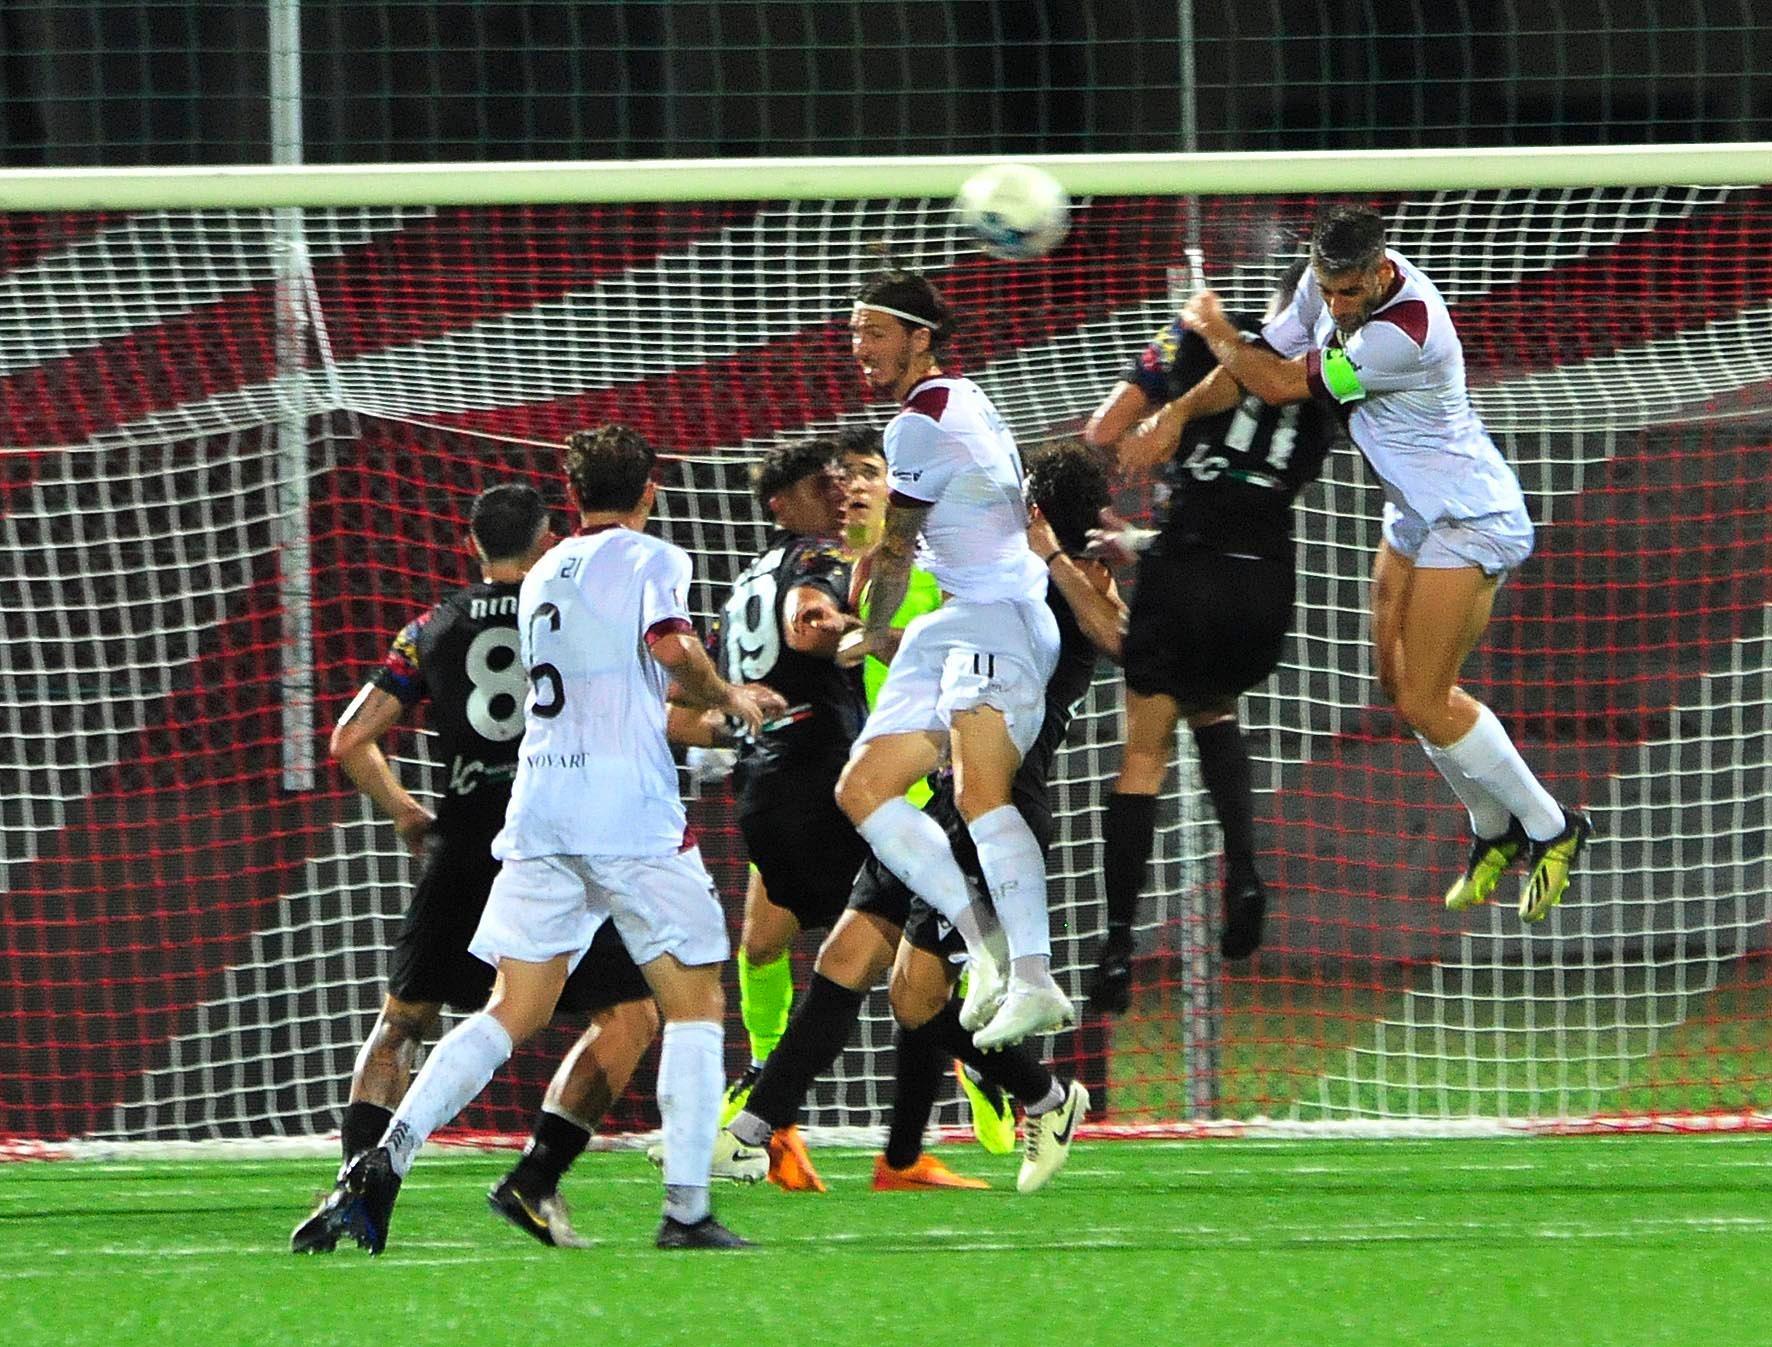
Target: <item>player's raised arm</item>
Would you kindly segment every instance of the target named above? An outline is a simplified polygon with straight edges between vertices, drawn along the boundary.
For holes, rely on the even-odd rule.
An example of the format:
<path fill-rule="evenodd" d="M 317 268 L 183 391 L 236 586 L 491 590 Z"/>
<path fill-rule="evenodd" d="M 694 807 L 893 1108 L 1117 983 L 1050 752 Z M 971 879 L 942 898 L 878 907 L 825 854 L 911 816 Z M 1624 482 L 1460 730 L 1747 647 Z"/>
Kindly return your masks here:
<path fill-rule="evenodd" d="M 381 738 L 403 718 L 407 702 L 378 683 L 387 676 L 384 669 L 375 681 L 367 682 L 341 715 L 331 734 L 329 752 L 356 787 L 393 821 L 400 839 L 415 856 L 422 852 L 423 840 L 434 821 L 433 813 L 408 792 L 394 772 L 380 745 Z M 389 662 L 416 658 L 416 630 L 419 624 L 415 622 L 401 632 L 389 656 Z M 413 682 L 416 689 L 416 665 L 412 666 Z"/>
<path fill-rule="evenodd" d="M 1308 400 L 1313 393 L 1307 369 L 1307 355 L 1289 360 L 1265 346 L 1252 343 L 1227 319 L 1217 295 L 1211 291 L 1201 291 L 1190 299 L 1182 312 L 1182 320 L 1189 330 L 1198 333 L 1206 342 L 1217 362 L 1241 387 L 1267 403 L 1278 405 Z"/>
<path fill-rule="evenodd" d="M 1085 426 L 1082 439 L 1090 448 L 1115 450 L 1122 469 L 1147 470 L 1165 461 L 1175 450 L 1186 422 L 1230 408 L 1242 394 L 1231 377 L 1218 369 L 1202 338 L 1189 333 L 1179 317 L 1162 328 L 1124 367 L 1121 377 Z"/>
<path fill-rule="evenodd" d="M 1056 586 L 1087 638 L 1114 662 L 1119 664 L 1128 611 L 1106 566 L 1067 549 L 1042 511 L 1037 506 L 1028 525 L 1029 546 L 1048 568 L 1049 581 Z"/>
<path fill-rule="evenodd" d="M 1119 466 L 1123 470 L 1149 471 L 1168 461 L 1176 453 L 1186 426 L 1191 422 L 1216 415 L 1235 406 L 1242 396 L 1242 391 L 1234 378 L 1221 366 L 1205 376 L 1179 397 L 1169 401 L 1122 436 L 1116 446 Z"/>

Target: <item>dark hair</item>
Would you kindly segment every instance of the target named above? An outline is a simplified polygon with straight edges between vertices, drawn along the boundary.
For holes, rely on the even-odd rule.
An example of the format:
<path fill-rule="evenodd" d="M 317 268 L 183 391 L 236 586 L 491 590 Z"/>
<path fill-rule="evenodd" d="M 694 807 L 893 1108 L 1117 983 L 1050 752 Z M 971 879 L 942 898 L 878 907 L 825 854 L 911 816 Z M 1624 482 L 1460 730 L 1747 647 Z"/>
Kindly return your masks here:
<path fill-rule="evenodd" d="M 1067 439 L 1044 445 L 1027 455 L 1027 496 L 1051 526 L 1063 550 L 1080 554 L 1086 546 L 1088 530 L 1099 527 L 1099 512 L 1111 502 L 1106 470 L 1099 458 L 1079 440 Z"/>
<path fill-rule="evenodd" d="M 833 465 L 839 454 L 837 441 L 829 439 L 808 439 L 777 446 L 766 453 L 762 460 L 751 467 L 750 478 L 753 494 L 760 505 L 767 509 L 772 496 Z"/>
<path fill-rule="evenodd" d="M 1319 270 L 1328 275 L 1369 271 L 1377 267 L 1384 257 L 1386 243 L 1384 218 L 1375 210 L 1364 206 L 1333 205 L 1317 214 L 1312 231 L 1311 255 Z"/>
<path fill-rule="evenodd" d="M 1309 265 L 1308 258 L 1299 258 L 1287 266 L 1276 283 L 1275 289 L 1271 292 L 1266 310 L 1265 317 L 1270 320 L 1281 315 L 1291 303 L 1298 285 Z"/>
<path fill-rule="evenodd" d="M 853 454 L 884 459 L 883 436 L 880 428 L 864 425 L 856 425 L 843 428 L 836 433 L 835 440 L 839 457 Z"/>
<path fill-rule="evenodd" d="M 931 350 L 940 350 L 953 334 L 956 325 L 951 311 L 931 282 L 921 275 L 904 269 L 890 268 L 874 274 L 860 287 L 854 302 L 864 306 L 880 306 L 913 315 L 917 321 L 912 323 L 900 318 L 895 319 L 910 330 L 921 325 L 931 332 Z"/>
<path fill-rule="evenodd" d="M 621 424 L 607 424 L 571 433 L 566 439 L 565 472 L 582 511 L 630 510 L 637 505 L 656 467 L 656 453 L 639 432 Z"/>
<path fill-rule="evenodd" d="M 475 499 L 470 516 L 470 531 L 489 561 L 508 561 L 523 558 L 548 522 L 548 508 L 537 490 L 527 484 L 507 483 L 488 488 Z"/>

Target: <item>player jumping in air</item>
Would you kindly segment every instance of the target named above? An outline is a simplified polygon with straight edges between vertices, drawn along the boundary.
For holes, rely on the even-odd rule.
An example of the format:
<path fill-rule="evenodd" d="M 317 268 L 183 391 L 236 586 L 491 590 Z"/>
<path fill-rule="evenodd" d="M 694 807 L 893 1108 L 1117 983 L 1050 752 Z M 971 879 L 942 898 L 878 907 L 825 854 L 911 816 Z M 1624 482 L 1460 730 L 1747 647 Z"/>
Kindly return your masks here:
<path fill-rule="evenodd" d="M 1342 410 L 1351 436 L 1384 486 L 1386 504 L 1373 584 L 1372 627 L 1380 685 L 1469 813 L 1474 836 L 1467 869 L 1446 893 L 1446 906 L 1459 910 L 1488 900 L 1506 868 L 1523 857 L 1528 869 L 1518 897 L 1521 919 L 1538 922 L 1562 897 L 1592 827 L 1586 816 L 1555 801 L 1527 767 L 1494 713 L 1456 685 L 1458 672 L 1487 624 L 1498 582 L 1529 556 L 1535 538 L 1517 479 L 1493 443 L 1467 397 L 1461 344 L 1441 294 L 1425 275 L 1386 244 L 1383 218 L 1368 208 L 1337 206 L 1322 211 L 1312 228 L 1311 263 L 1287 309 L 1263 327 L 1263 344 L 1250 343 L 1226 318 L 1210 290 L 1192 297 L 1182 315 L 1233 379 L 1267 403 L 1316 401 Z"/>
<path fill-rule="evenodd" d="M 786 704 L 767 690 L 736 687 L 721 678 L 692 629 L 685 606 L 691 566 L 687 553 L 641 531 L 653 505 L 655 454 L 636 431 L 608 425 L 568 438 L 565 473 L 581 516 L 580 532 L 551 549 L 526 576 L 518 598 L 519 651 L 530 682 L 513 796 L 493 853 L 504 861 L 469 949 L 498 968 L 486 1009 L 460 1024 L 434 1049 L 377 1146 L 360 1157 L 344 1176 L 349 1198 L 332 1212 L 333 1228 L 380 1254 L 402 1178 L 425 1139 L 475 1097 L 513 1050 L 547 1022 L 567 977 L 606 920 L 613 922 L 656 997 L 665 1022 L 657 1085 L 664 1137 L 665 1212 L 656 1239 L 661 1248 L 729 1248 L 744 1244 L 710 1214 L 707 1187 L 722 1085 L 723 1003 L 718 972 L 728 953 L 725 920 L 698 849 L 690 844 L 665 731 L 667 681 L 674 681 L 679 700 L 732 714 L 753 732 Z"/>
<path fill-rule="evenodd" d="M 716 1153 L 716 1176 L 723 1174 L 723 1156 L 794 1121 L 814 1080 L 838 1058 L 851 1036 L 866 994 L 891 967 L 890 998 L 900 1022 L 895 1093 L 887 1150 L 876 1162 L 874 1185 L 879 1190 L 987 1187 L 982 1181 L 959 1176 L 922 1148 L 922 1139 L 946 1062 L 956 1057 L 981 1076 L 967 1093 L 996 1096 L 995 1104 L 974 1103 L 975 1127 L 984 1141 L 992 1112 L 1006 1140 L 989 1148 L 1005 1152 L 1013 1146 L 1013 1118 L 1004 1091 L 1024 1105 L 1027 1153 L 1017 1183 L 1024 1193 L 1044 1185 L 1064 1163 L 1075 1128 L 1089 1104 L 1082 1085 L 1061 1083 L 1030 1053 L 1017 1046 L 984 1053 L 960 1024 L 952 994 L 954 932 L 875 856 L 862 867 L 845 912 L 820 951 L 813 984 L 741 1113 L 731 1121 Z M 1117 655 L 1123 609 L 1106 568 L 1080 558 L 1088 528 L 1107 499 L 1105 478 L 1087 450 L 1074 444 L 1045 449 L 1031 461 L 1029 492 L 1042 511 L 1028 529 L 1055 581 L 1047 602 L 1061 633 L 1061 651 L 1045 690 L 1046 717 L 1012 784 L 1013 806 L 1045 849 L 1055 831 L 1049 796 L 1050 773 L 1077 706 L 1091 685 L 1098 647 Z M 954 775 L 946 772 L 924 814 L 940 829 L 971 883 L 983 884 L 980 861 L 955 800 Z"/>
<path fill-rule="evenodd" d="M 1339 431 L 1333 412 L 1311 401 L 1271 407 L 1222 377 L 1204 340 L 1177 321 L 1161 331 L 1133 362 L 1086 427 L 1085 438 L 1099 447 L 1117 446 L 1122 468 L 1141 469 L 1165 463 L 1166 514 L 1160 531 L 1133 529 L 1116 520 L 1097 534 L 1097 546 L 1115 561 L 1139 554 L 1138 576 L 1125 644 L 1126 729 L 1121 771 L 1108 798 L 1103 825 L 1107 931 L 1090 988 L 1090 1001 L 1103 1011 L 1124 1012 L 1130 1007 L 1132 928 L 1153 845 L 1157 795 L 1167 772 L 1178 718 L 1186 717 L 1224 841 L 1223 926 L 1219 946 L 1225 958 L 1246 958 L 1260 946 L 1266 899 L 1258 869 L 1250 765 L 1237 715 L 1237 697 L 1269 676 L 1281 657 L 1296 592 L 1290 506 L 1300 490 L 1316 477 Z M 1286 308 L 1304 265 L 1300 261 L 1275 296 L 1269 316 Z M 1235 321 L 1244 332 L 1259 328 L 1251 316 Z"/>
<path fill-rule="evenodd" d="M 1036 838 L 1011 802 L 1011 782 L 1044 717 L 1044 690 L 1058 655 L 1058 631 L 1045 601 L 1046 570 L 1028 548 L 1020 455 L 999 413 L 974 382 L 944 375 L 937 358 L 953 329 L 949 311 L 929 281 L 912 273 L 888 270 L 865 283 L 855 302 L 850 323 L 853 353 L 870 388 L 903 404 L 883 436 L 891 494 L 882 542 L 874 557 L 868 624 L 843 657 L 857 662 L 870 653 L 887 659 L 891 669 L 838 786 L 838 802 L 881 861 L 961 932 L 972 967 L 962 1020 L 980 1048 L 998 1047 L 1070 1022 L 1075 1011 L 1051 975 L 1044 861 Z M 938 767 L 950 752 L 956 769 L 958 806 L 977 849 L 994 908 L 973 898 L 942 829 L 903 797 L 908 786 Z M 900 641 L 889 622 L 904 595 L 914 554 L 950 597 L 940 609 L 911 623 Z"/>

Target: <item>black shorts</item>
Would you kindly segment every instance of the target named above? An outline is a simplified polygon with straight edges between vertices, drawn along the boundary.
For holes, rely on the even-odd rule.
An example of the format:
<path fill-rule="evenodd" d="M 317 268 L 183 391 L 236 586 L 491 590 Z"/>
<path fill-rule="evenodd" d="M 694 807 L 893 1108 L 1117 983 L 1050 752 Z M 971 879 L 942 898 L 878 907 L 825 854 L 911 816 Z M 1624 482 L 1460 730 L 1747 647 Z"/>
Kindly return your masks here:
<path fill-rule="evenodd" d="M 870 856 L 868 847 L 835 802 L 830 788 L 809 789 L 791 803 L 741 815 L 739 824 L 750 861 L 758 869 L 770 901 L 794 914 L 804 930 L 831 927 L 844 909 L 862 863 Z"/>
<path fill-rule="evenodd" d="M 1169 695 L 1186 707 L 1237 695 L 1264 681 L 1281 660 L 1292 619 L 1295 579 L 1291 559 L 1239 558 L 1198 546 L 1166 547 L 1160 541 L 1140 562 L 1123 651 L 1126 686 L 1142 695 Z"/>
<path fill-rule="evenodd" d="M 491 856 L 489 835 L 440 837 L 429 852 L 390 953 L 388 992 L 400 1000 L 415 1003 L 440 1003 L 465 1013 L 485 1006 L 494 982 L 494 969 L 468 952 L 468 945 L 478 925 L 500 863 Z M 652 993 L 626 951 L 612 922 L 605 922 L 566 984 L 558 1007 L 565 1012 L 584 1016 Z"/>
<path fill-rule="evenodd" d="M 870 852 L 855 880 L 848 902 L 849 908 L 885 920 L 901 929 L 904 939 L 914 947 L 945 955 L 964 952 L 964 942 L 943 916 L 919 899 Z M 942 827 L 961 869 L 977 892 L 989 898 L 973 841 L 954 800 L 952 775 L 944 775 L 924 811 Z M 1019 793 L 1014 803 L 1032 829 L 1043 855 L 1048 854 L 1055 829 L 1051 811 Z"/>
<path fill-rule="evenodd" d="M 478 1010 L 485 1005 L 493 983 L 494 970 L 468 952 L 468 945 L 480 921 L 499 863 L 491 854 L 491 835 L 476 834 L 434 835 L 409 906 L 402 919 L 389 958 L 388 992 L 401 1001 L 444 1004 L 461 1011 Z"/>

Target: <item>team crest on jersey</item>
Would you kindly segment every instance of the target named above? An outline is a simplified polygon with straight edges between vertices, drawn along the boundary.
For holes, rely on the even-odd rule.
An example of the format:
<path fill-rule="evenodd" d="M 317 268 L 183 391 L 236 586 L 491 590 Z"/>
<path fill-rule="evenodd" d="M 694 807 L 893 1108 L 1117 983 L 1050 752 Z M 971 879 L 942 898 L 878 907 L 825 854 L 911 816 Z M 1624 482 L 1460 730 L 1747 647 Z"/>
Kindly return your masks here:
<path fill-rule="evenodd" d="M 1174 366 L 1178 352 L 1181 334 L 1177 324 L 1171 323 L 1157 333 L 1141 355 L 1141 362 L 1145 369 L 1155 372 L 1167 371 Z"/>

